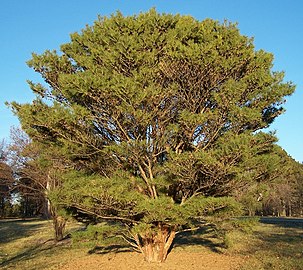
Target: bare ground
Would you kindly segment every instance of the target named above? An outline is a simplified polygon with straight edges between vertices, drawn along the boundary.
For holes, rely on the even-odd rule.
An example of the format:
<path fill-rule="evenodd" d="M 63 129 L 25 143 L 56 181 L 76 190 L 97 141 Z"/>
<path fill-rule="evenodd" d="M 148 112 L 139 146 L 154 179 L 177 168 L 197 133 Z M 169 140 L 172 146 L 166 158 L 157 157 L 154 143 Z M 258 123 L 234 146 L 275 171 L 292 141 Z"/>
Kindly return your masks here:
<path fill-rule="evenodd" d="M 155 270 L 159 269 L 166 270 L 172 270 L 176 269 L 181 270 L 195 270 L 199 269 L 216 270 L 222 270 L 239 269 L 245 258 L 238 256 L 230 256 L 209 251 L 203 250 L 199 251 L 194 251 L 196 252 L 181 250 L 170 253 L 165 263 L 148 263 L 144 261 L 142 255 L 138 253 L 131 252 L 108 254 L 95 254 L 89 255 L 79 258 L 74 258 L 68 263 L 64 265 L 60 265 L 51 269 L 70 270 L 98 270 L 102 269 L 113 270 L 122 270 L 126 269 L 137 270 Z"/>

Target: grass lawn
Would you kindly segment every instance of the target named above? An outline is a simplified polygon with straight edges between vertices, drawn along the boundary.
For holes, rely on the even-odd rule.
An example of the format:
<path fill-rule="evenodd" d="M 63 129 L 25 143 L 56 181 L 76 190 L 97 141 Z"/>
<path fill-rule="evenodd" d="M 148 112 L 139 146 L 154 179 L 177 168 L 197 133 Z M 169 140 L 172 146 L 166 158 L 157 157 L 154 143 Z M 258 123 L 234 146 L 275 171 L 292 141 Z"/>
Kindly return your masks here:
<path fill-rule="evenodd" d="M 251 236 L 247 238 L 247 241 L 242 244 L 244 246 L 239 251 L 248 256 L 245 264 L 243 264 L 241 269 L 249 270 L 258 269 L 273 269 L 298 270 L 303 269 L 303 221 L 301 218 L 300 222 L 290 222 L 290 219 L 277 219 L 273 218 L 272 222 L 267 220 L 267 224 L 261 224 L 256 228 Z"/>
<path fill-rule="evenodd" d="M 76 252 L 71 247 L 68 239 L 58 243 L 54 242 L 53 238 L 52 221 L 41 220 L 37 219 L 29 219 L 25 220 L 19 219 L 13 220 L 0 220 L 0 269 L 26 269 L 30 270 L 39 269 L 47 269 L 54 265 L 58 265 L 58 262 L 65 262 L 70 254 Z M 75 230 L 78 226 L 74 224 L 69 224 L 67 227 L 67 231 Z"/>
<path fill-rule="evenodd" d="M 0 220 L 0 269 L 32 270 L 45 269 L 164 269 L 184 269 L 188 270 L 195 269 L 240 269 L 244 270 L 261 269 L 276 269 L 295 270 L 303 269 L 303 227 L 301 222 L 290 222 L 286 219 L 266 220 L 267 224 L 261 223 L 254 228 L 248 235 L 238 231 L 231 231 L 225 238 L 225 242 L 215 237 L 214 232 L 210 230 L 202 233 L 180 235 L 176 240 L 175 245 L 166 262 L 161 265 L 151 265 L 144 262 L 141 255 L 124 249 L 119 251 L 116 247 L 110 254 L 106 248 L 98 247 L 92 249 L 88 245 L 75 247 L 68 238 L 56 244 L 53 240 L 52 223 L 48 221 L 36 219 L 26 220 L 18 219 L 14 220 Z M 81 226 L 71 222 L 67 227 L 67 232 L 73 231 Z M 224 248 L 224 243 L 228 248 Z"/>

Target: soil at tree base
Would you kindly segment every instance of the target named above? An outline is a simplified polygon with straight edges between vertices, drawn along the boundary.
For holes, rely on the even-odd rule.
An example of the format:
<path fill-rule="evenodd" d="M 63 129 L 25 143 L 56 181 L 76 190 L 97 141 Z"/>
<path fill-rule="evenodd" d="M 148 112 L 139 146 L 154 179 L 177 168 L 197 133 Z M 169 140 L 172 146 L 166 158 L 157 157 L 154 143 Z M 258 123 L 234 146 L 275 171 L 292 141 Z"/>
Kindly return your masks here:
<path fill-rule="evenodd" d="M 69 263 L 52 268 L 52 269 L 69 270 L 102 270 L 100 269 L 113 270 L 125 269 L 134 270 L 155 270 L 159 269 L 166 270 L 201 270 L 225 270 L 238 269 L 244 261 L 243 257 L 231 256 L 226 255 L 213 252 L 195 252 L 179 251 L 177 252 L 172 252 L 164 263 L 148 263 L 144 261 L 142 255 L 138 253 L 130 252 L 110 254 L 95 254 L 80 258 L 74 258 Z"/>

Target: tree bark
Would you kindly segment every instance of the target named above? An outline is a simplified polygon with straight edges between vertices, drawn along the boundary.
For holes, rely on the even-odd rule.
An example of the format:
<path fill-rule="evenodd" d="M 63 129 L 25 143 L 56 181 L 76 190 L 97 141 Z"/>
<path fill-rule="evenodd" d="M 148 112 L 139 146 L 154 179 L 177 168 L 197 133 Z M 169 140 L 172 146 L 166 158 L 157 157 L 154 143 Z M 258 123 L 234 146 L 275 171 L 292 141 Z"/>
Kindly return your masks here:
<path fill-rule="evenodd" d="M 42 211 L 44 220 L 45 219 L 51 219 L 52 216 L 51 211 L 51 204 L 47 197 L 44 200 Z"/>
<path fill-rule="evenodd" d="M 53 223 L 55 234 L 55 241 L 61 241 L 64 237 L 64 231 L 66 223 L 66 219 L 64 217 L 55 215 L 54 217 L 53 215 Z"/>
<path fill-rule="evenodd" d="M 49 201 L 50 203 L 50 211 L 52 218 L 53 222 L 53 226 L 54 230 L 55 241 L 60 241 L 62 240 L 64 236 L 64 232 L 66 223 L 66 218 L 65 218 L 62 216 L 58 215 L 58 211 L 56 207 L 52 205 L 51 201 Z"/>
<path fill-rule="evenodd" d="M 157 232 L 156 232 L 152 234 L 145 235 L 141 235 L 140 248 L 140 249 L 143 254 L 145 261 L 150 262 L 163 262 L 165 261 L 176 234 L 175 230 L 167 226 L 159 224 Z"/>

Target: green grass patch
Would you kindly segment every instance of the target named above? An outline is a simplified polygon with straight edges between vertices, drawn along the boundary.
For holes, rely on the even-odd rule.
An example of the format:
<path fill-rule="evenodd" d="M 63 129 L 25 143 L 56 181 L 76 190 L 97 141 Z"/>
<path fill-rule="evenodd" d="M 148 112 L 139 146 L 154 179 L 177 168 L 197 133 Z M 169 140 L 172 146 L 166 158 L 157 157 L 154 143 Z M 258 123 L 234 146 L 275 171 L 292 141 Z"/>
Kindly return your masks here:
<path fill-rule="evenodd" d="M 230 250 L 230 252 L 234 252 L 245 256 L 245 262 L 242 266 L 242 270 L 262 269 L 267 270 L 275 269 L 282 270 L 298 270 L 303 269 L 303 228 L 294 224 L 294 226 L 289 225 L 285 226 L 286 223 L 282 222 L 275 224 L 261 224 L 255 228 L 252 234 L 233 234 L 232 232 L 230 236 L 234 244 Z"/>
<path fill-rule="evenodd" d="M 205 254 L 213 252 L 243 258 L 242 270 L 268 269 L 303 270 L 303 229 L 301 224 L 293 224 L 285 220 L 280 220 L 275 224 L 252 223 L 245 219 L 240 221 L 232 221 L 233 224 L 224 224 L 225 234 L 221 234 L 213 227 L 205 227 L 195 232 L 185 232 L 177 236 L 172 252 L 179 252 L 181 260 L 183 251 Z M 130 249 L 120 239 L 115 237 L 113 228 L 106 224 L 100 224 L 96 226 L 88 226 L 85 231 L 80 224 L 71 222 L 67 224 L 67 233 L 72 236 L 56 244 L 53 240 L 52 221 L 33 219 L 31 220 L 0 220 L 0 269 L 6 269 L 22 270 L 59 269 L 63 265 L 69 262 L 74 258 L 81 258 L 93 253 L 102 254 Z"/>
<path fill-rule="evenodd" d="M 52 221 L 41 220 L 37 219 L 29 219 L 25 220 L 19 219 L 15 219 L 11 220 L 0 220 L 0 269 L 17 269 L 15 270 L 27 269 L 31 270 L 46 269 L 65 260 L 65 254 L 77 251 L 70 248 L 69 240 L 67 239 L 61 242 L 56 243 L 53 238 L 54 236 L 52 224 Z M 80 225 L 75 223 L 71 223 L 67 225 L 67 234 L 72 231 L 76 230 Z"/>

